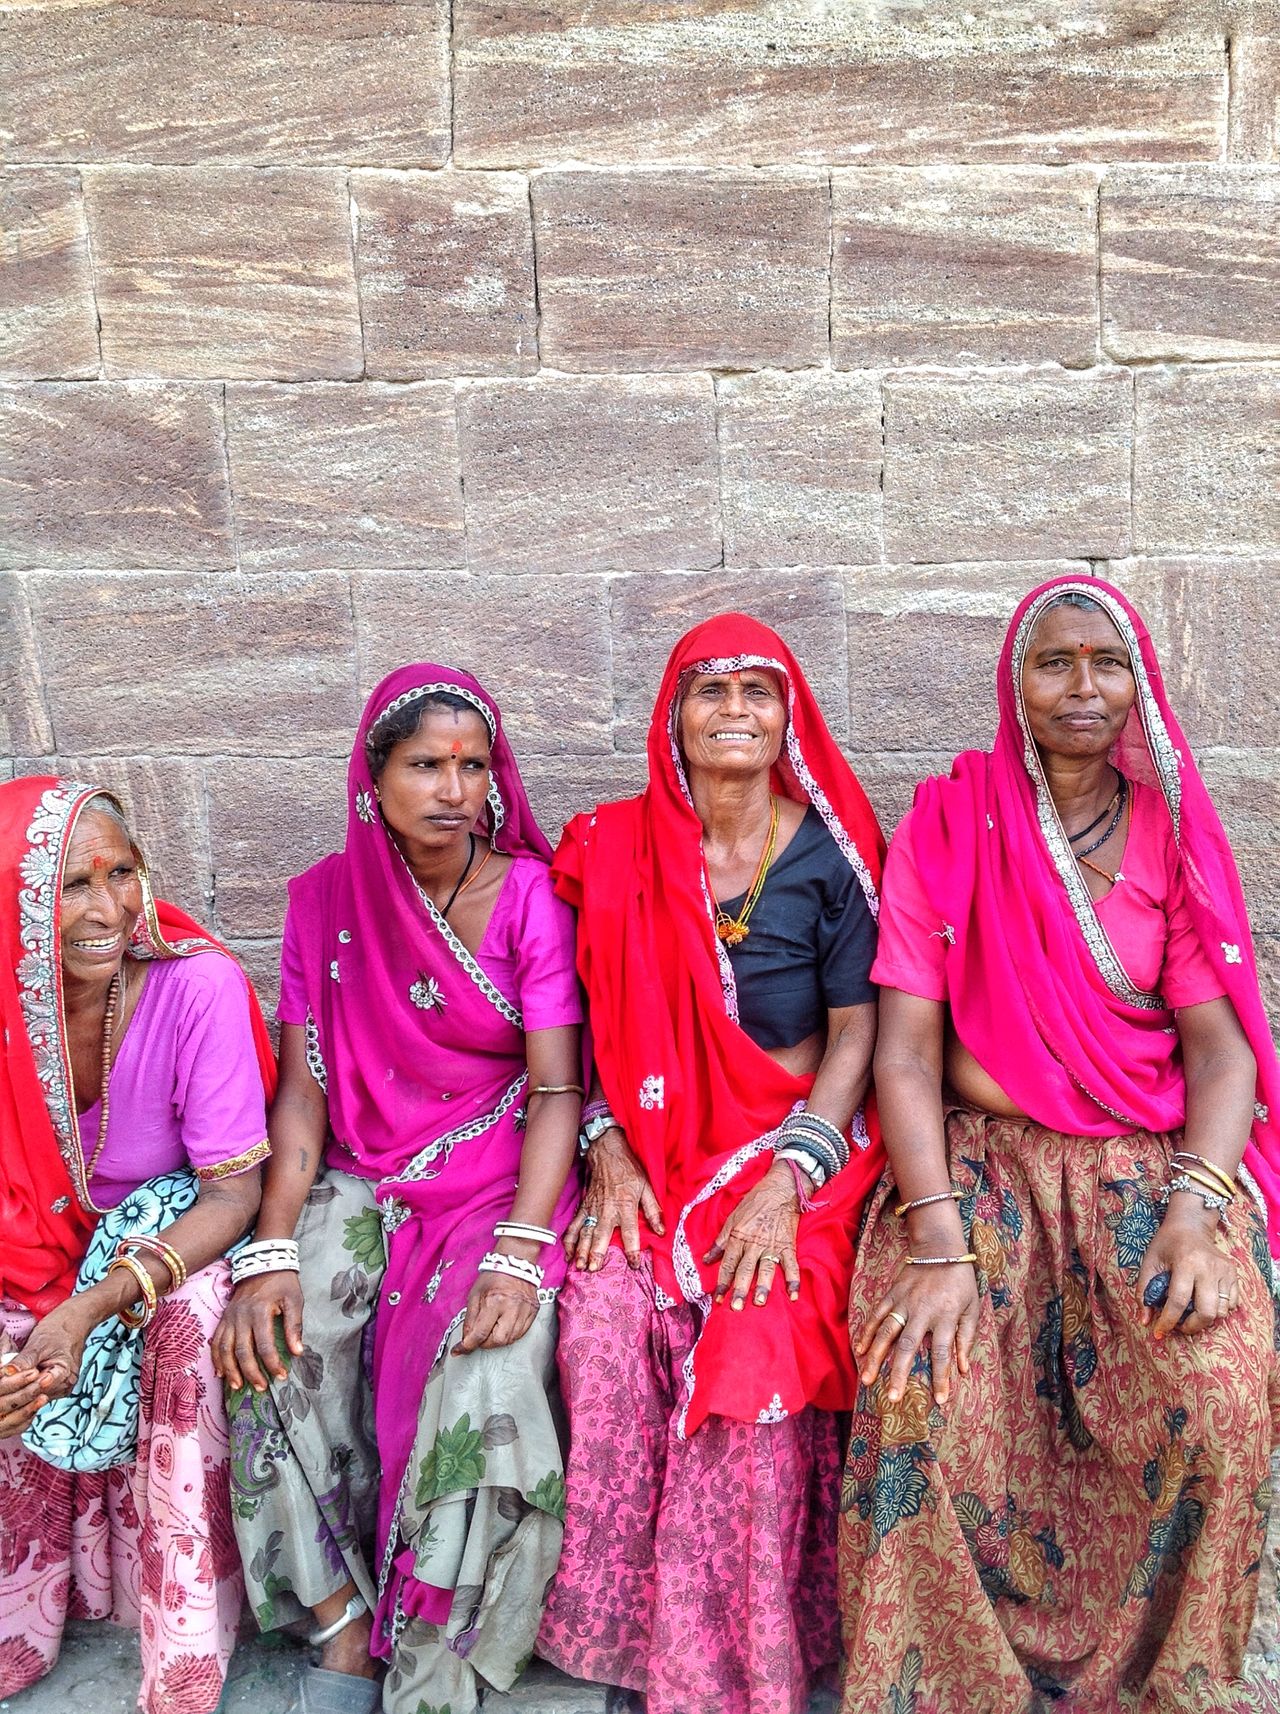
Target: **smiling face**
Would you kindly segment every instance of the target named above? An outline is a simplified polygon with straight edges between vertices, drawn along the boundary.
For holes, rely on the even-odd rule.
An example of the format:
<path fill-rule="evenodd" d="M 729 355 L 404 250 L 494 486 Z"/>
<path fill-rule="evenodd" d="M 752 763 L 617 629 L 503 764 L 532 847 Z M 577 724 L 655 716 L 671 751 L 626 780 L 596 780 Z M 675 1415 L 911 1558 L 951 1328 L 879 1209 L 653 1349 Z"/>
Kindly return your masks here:
<path fill-rule="evenodd" d="M 767 770 L 778 760 L 788 721 L 779 675 L 770 669 L 752 668 L 737 673 L 694 673 L 681 702 L 678 727 L 680 747 L 688 768 L 726 775 L 748 775 Z"/>
<path fill-rule="evenodd" d="M 416 732 L 393 746 L 377 779 L 383 818 L 394 835 L 429 850 L 464 843 L 483 813 L 490 785 L 490 743 L 487 725 L 478 712 L 427 706 Z"/>
<path fill-rule="evenodd" d="M 68 845 L 61 900 L 61 950 L 64 978 L 81 982 L 106 982 L 118 968 L 143 906 L 142 886 L 128 835 L 116 821 L 100 811 L 85 810 L 79 817 Z"/>
<path fill-rule="evenodd" d="M 1037 623 L 1025 655 L 1022 677 L 1023 702 L 1033 739 L 1042 753 L 1087 758 L 1106 753 L 1121 731 L 1135 700 L 1136 686 L 1128 650 L 1105 611 L 1062 605 L 1049 608 Z"/>

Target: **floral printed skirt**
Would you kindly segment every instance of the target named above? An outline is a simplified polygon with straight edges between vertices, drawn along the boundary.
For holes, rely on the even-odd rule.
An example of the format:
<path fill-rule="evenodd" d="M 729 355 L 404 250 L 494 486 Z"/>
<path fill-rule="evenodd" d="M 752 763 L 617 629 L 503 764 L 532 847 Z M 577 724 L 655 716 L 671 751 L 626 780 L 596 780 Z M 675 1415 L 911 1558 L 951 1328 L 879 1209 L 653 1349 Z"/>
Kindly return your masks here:
<path fill-rule="evenodd" d="M 137 1461 L 101 1473 L 70 1475 L 29 1454 L 18 1439 L 0 1442 L 0 1698 L 12 1695 L 44 1675 L 56 1661 L 66 1620 L 100 1618 L 141 1629 L 142 1681 L 138 1705 L 148 1714 L 211 1714 L 218 1704 L 235 1640 L 243 1596 L 242 1571 L 230 1520 L 227 1423 L 221 1386 L 212 1370 L 208 1345 L 229 1293 L 228 1265 L 222 1260 L 200 1271 L 164 1300 L 145 1336 L 139 1391 L 140 1415 Z M 19 1345 L 28 1336 L 35 1318 L 15 1304 L 0 1299 L 0 1322 Z"/>
<path fill-rule="evenodd" d="M 1215 1714 L 1280 1707 L 1277 1692 L 1240 1683 L 1270 1498 L 1269 1459 L 1277 1421 L 1275 1317 L 1264 1227 L 1243 1196 L 1221 1241 L 1237 1262 L 1241 1307 L 1206 1332 L 1157 1340 L 1138 1321 L 1137 1273 L 1162 1214 L 1158 1199 L 1178 1137 L 1138 1132 L 1110 1139 L 1069 1136 L 960 1108 L 946 1116 L 951 1177 L 978 1264 L 982 1315 L 969 1376 L 958 1380 L 945 1410 L 932 1403 L 928 1355 L 919 1357 L 903 1399 L 889 1403 L 883 1378 L 859 1392 L 841 1502 L 840 1584 L 847 1659 L 843 1714 L 1122 1714 Z M 907 1240 L 886 1181 L 869 1207 L 850 1301 L 853 1337 L 900 1268 Z"/>
<path fill-rule="evenodd" d="M 555 1305 L 544 1304 L 529 1332 L 513 1346 L 440 1359 L 427 1377 L 392 1540 L 380 1569 L 374 1555 L 380 1467 L 366 1357 L 385 1260 L 372 1183 L 331 1170 L 312 1189 L 297 1228 L 304 1307 L 304 1352 L 289 1361 L 289 1375 L 260 1395 L 246 1389 L 231 1395 L 234 1516 L 252 1602 L 264 1630 L 309 1616 L 307 1610 L 354 1581 L 372 1609 L 389 1578 L 410 1590 L 448 1596 L 394 1612 L 394 1646 L 383 1694 L 383 1714 L 474 1714 L 485 1687 L 508 1688 L 532 1655 L 545 1589 L 559 1557 L 564 1505 L 563 1463 L 556 1414 Z"/>
<path fill-rule="evenodd" d="M 598 1274 L 570 1273 L 561 1294 L 560 1373 L 570 1421 L 566 1533 L 560 1570 L 552 1586 L 538 1644 L 538 1654 L 575 1676 L 646 1693 L 648 1714 L 803 1714 L 810 1676 L 839 1655 L 835 1599 L 835 1520 L 840 1458 L 836 1418 L 812 1408 L 776 1423 L 756 1424 L 711 1417 L 686 1442 L 677 1438 L 675 1420 L 682 1394 L 681 1368 L 695 1337 L 694 1311 L 684 1303 L 659 1309 L 648 1264 L 633 1272 L 615 1248 Z"/>

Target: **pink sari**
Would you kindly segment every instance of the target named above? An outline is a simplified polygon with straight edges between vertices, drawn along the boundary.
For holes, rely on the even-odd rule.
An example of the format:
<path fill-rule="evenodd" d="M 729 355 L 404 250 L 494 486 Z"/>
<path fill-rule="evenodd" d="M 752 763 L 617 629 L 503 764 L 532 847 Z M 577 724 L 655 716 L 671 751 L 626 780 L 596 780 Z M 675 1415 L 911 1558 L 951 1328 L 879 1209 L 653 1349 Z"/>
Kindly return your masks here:
<path fill-rule="evenodd" d="M 1067 576 L 1042 584 L 1021 602 L 1007 633 L 998 671 L 999 727 L 993 751 L 961 753 L 949 777 L 926 780 L 916 792 L 912 843 L 924 888 L 948 927 L 947 994 L 958 1035 L 993 1079 L 1042 1125 L 1072 1135 L 1113 1136 L 1140 1129 L 1164 1133 L 1185 1122 L 1185 1086 L 1172 1013 L 1161 996 L 1136 987 L 1118 957 L 1069 851 L 1026 720 L 1020 691 L 1023 662 L 1035 625 L 1052 600 L 1072 590 L 1102 606 L 1128 647 L 1137 685 L 1136 702 L 1111 758 L 1120 772 L 1163 793 L 1181 861 L 1189 909 L 1207 959 L 1232 1002 L 1258 1063 L 1257 1116 L 1243 1162 L 1265 1201 L 1272 1254 L 1280 1254 L 1280 1072 L 1259 988 L 1247 913 L 1231 847 L 1169 702 L 1152 642 L 1139 616 L 1120 592 L 1099 579 Z"/>
<path fill-rule="evenodd" d="M 372 1376 L 381 1469 L 378 1530 L 381 1565 L 375 1651 L 388 1656 L 402 1618 L 444 1623 L 454 1594 L 413 1578 L 413 1552 L 400 1544 L 398 1527 L 419 1407 L 428 1376 L 455 1335 L 481 1256 L 492 1247 L 493 1223 L 509 1213 L 519 1168 L 527 1075 L 523 1015 L 420 890 L 378 814 L 365 748 L 366 733 L 384 715 L 430 688 L 462 697 L 482 715 L 490 731 L 492 784 L 485 829 L 497 849 L 520 860 L 549 861 L 550 849 L 535 822 L 495 704 L 473 678 L 454 669 L 421 663 L 399 669 L 377 687 L 363 712 L 348 773 L 349 813 L 346 847 L 290 883 L 290 911 L 302 952 L 312 1070 L 326 1086 L 332 1135 L 330 1165 L 375 1180 L 389 1256 L 376 1318 Z M 549 1301 L 564 1277 L 563 1251 L 557 1246 L 544 1252 L 544 1298 Z M 568 1225 L 577 1194 L 570 1179 L 551 1223 L 559 1232 Z M 430 1040 L 430 1080 L 424 1085 L 423 1030 Z"/>

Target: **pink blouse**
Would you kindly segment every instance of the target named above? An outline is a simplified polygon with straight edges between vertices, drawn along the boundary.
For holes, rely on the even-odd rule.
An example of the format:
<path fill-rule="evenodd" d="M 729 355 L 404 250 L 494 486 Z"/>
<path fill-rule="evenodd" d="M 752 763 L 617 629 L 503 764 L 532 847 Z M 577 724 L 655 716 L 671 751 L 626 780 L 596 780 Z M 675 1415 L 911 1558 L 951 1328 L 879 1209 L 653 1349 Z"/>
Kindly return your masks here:
<path fill-rule="evenodd" d="M 1163 799 L 1154 788 L 1132 782 L 1132 817 L 1118 882 L 1095 906 L 1099 919 L 1131 981 L 1144 991 L 1161 993 L 1172 1009 L 1220 998 L 1224 990 L 1204 955 L 1186 904 L 1181 867 Z M 941 922 L 923 890 L 912 847 L 910 812 L 899 826 L 890 846 L 883 878 L 878 951 L 871 978 L 879 985 L 940 1002 L 947 1000 L 947 942 Z"/>
<path fill-rule="evenodd" d="M 114 1207 L 146 1180 L 189 1164 L 203 1181 L 248 1171 L 267 1157 L 265 1100 L 251 1028 L 244 975 L 231 958 L 212 951 L 148 963 L 144 987 L 113 1064 L 109 1085 L 110 1107 L 106 1142 L 89 1185 L 91 1198 L 99 1208 Z M 91 1159 L 98 1137 L 100 1102 L 78 1116 L 84 1158 Z"/>

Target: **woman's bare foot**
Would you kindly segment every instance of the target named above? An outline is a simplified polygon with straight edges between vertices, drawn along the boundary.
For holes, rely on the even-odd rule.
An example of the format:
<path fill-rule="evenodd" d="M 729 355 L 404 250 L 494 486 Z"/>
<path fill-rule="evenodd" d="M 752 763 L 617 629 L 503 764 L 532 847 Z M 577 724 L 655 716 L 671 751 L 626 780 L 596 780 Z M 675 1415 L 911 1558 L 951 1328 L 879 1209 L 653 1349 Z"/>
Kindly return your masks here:
<path fill-rule="evenodd" d="M 371 1616 L 365 1612 L 349 1623 L 339 1634 L 322 1646 L 319 1663 L 325 1670 L 366 1678 L 375 1678 L 380 1671 L 379 1663 L 373 1659 L 370 1653 L 372 1626 Z"/>

